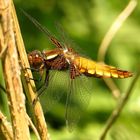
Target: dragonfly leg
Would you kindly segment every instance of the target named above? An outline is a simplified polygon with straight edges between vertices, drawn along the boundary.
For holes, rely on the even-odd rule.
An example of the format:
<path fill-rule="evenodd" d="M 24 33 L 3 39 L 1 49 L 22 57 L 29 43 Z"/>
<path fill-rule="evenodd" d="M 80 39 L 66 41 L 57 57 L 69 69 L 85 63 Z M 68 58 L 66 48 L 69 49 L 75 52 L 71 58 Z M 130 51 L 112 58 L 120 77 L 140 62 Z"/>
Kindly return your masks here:
<path fill-rule="evenodd" d="M 25 77 L 29 80 L 33 80 L 37 82 L 40 82 L 42 80 L 43 74 L 41 70 L 39 69 L 41 68 L 36 69 L 38 68 L 25 68 L 25 70 L 32 70 L 30 71 L 40 73 L 40 75 L 39 79 L 32 78 L 28 77 Z"/>
<path fill-rule="evenodd" d="M 70 77 L 71 79 L 75 79 L 76 76 L 80 76 L 81 74 L 78 69 L 77 70 L 73 64 L 70 64 Z"/>
<path fill-rule="evenodd" d="M 42 95 L 46 89 L 48 85 L 49 79 L 49 71 L 47 69 L 46 72 L 44 83 L 37 89 L 37 93 L 38 93 L 36 98 L 34 99 L 33 104 L 35 104 L 38 99 L 38 97 Z"/>
<path fill-rule="evenodd" d="M 29 68 L 25 68 L 25 70 L 30 70 L 34 72 L 34 71 L 39 72 L 41 70 L 38 68 L 39 69 L 35 68 L 31 68 L 33 67 Z"/>
<path fill-rule="evenodd" d="M 47 88 L 49 80 L 49 71 L 47 69 L 46 72 L 44 83 L 39 87 L 37 91 L 39 92 L 38 97 L 42 94 L 43 91 Z M 43 87 L 44 87 L 44 88 L 43 89 Z"/>

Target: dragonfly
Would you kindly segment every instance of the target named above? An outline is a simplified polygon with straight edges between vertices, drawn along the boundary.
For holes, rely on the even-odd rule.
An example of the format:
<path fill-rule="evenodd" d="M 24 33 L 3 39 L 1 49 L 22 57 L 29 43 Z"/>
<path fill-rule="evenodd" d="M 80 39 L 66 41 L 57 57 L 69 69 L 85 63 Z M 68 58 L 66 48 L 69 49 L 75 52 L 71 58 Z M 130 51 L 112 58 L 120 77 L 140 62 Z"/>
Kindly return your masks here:
<path fill-rule="evenodd" d="M 40 50 L 35 50 L 29 53 L 28 54 L 28 59 L 31 66 L 33 68 L 40 72 L 41 76 L 44 70 L 46 74 L 45 79 L 45 88 L 47 88 L 48 87 L 50 78 L 49 79 L 50 72 L 54 70 L 59 71 L 68 71 L 69 75 L 69 86 L 67 94 L 66 105 L 66 110 L 65 114 L 66 122 L 70 132 L 74 128 L 76 123 L 79 121 L 80 117 L 80 112 L 77 107 L 71 107 L 74 103 L 75 98 L 80 98 L 79 100 L 87 106 L 89 103 L 91 88 L 88 86 L 92 84 L 88 82 L 87 82 L 89 78 L 95 77 L 96 78 L 111 78 L 122 79 L 130 77 L 134 74 L 131 72 L 124 70 L 119 69 L 113 66 L 108 65 L 100 63 L 88 58 L 81 55 L 76 51 L 73 49 L 71 45 L 66 42 L 62 42 L 51 34 L 49 30 L 44 26 L 43 26 L 34 18 L 24 11 L 22 11 L 27 18 L 37 26 L 48 38 L 55 47 L 54 49 L 50 50 L 38 51 Z M 59 98 L 56 93 L 54 96 L 56 96 L 59 100 Z M 38 95 L 42 94 L 43 89 Z"/>

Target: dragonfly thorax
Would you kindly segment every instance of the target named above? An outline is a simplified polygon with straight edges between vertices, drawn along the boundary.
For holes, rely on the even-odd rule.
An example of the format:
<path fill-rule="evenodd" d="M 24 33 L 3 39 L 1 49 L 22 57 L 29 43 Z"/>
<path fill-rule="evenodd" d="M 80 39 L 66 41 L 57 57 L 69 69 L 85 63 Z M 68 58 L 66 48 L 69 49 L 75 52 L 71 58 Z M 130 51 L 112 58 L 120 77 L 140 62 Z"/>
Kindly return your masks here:
<path fill-rule="evenodd" d="M 68 63 L 70 64 L 75 58 L 76 55 L 75 54 L 72 50 L 71 48 L 68 48 L 63 50 L 63 55 Z"/>

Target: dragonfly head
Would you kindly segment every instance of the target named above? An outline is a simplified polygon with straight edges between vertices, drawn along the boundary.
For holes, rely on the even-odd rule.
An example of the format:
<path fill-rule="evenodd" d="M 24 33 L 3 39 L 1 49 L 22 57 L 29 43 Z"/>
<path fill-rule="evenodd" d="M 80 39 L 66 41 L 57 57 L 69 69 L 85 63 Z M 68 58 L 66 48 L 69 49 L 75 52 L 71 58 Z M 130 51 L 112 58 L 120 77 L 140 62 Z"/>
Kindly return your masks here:
<path fill-rule="evenodd" d="M 41 52 L 37 50 L 35 50 L 29 53 L 28 54 L 28 59 L 31 66 L 35 68 L 41 68 L 39 67 L 43 64 L 44 60 Z"/>

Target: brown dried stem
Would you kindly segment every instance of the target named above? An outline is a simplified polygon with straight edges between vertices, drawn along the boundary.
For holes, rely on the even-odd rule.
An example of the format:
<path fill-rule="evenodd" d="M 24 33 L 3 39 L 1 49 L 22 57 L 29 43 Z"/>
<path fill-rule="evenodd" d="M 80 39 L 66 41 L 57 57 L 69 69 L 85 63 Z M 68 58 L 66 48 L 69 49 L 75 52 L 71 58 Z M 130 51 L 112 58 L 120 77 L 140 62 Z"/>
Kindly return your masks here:
<path fill-rule="evenodd" d="M 0 50 L 6 50 L 5 54 L 2 59 L 3 70 L 4 72 L 4 77 L 6 85 L 7 94 L 9 105 L 9 106 L 11 117 L 13 132 L 13 138 L 16 140 L 22 139 L 26 139 L 26 140 L 30 139 L 28 124 L 27 120 L 25 117 L 26 112 L 25 105 L 25 98 L 23 92 L 22 86 L 20 78 L 20 69 L 18 60 L 18 56 L 16 48 L 16 42 L 13 25 L 13 21 L 11 11 L 11 1 L 9 0 L 4 0 L 0 2 L 0 8 L 1 14 L 0 12 L 1 18 L 1 31 L 2 35 L 0 39 L 1 41 L 0 40 L 1 45 L 0 45 L 2 49 Z"/>
<path fill-rule="evenodd" d="M 99 49 L 98 56 L 98 60 L 100 61 L 104 61 L 105 56 L 108 49 L 110 43 L 117 32 L 121 26 L 128 17 L 134 10 L 137 4 L 137 0 L 130 0 L 128 4 L 124 10 L 121 13 L 115 21 L 114 23 L 106 34 L 103 40 Z M 140 74 L 140 70 L 131 84 L 127 92 L 124 96 L 122 96 L 120 101 L 119 101 L 118 105 L 114 111 L 112 113 L 108 120 L 105 128 L 100 138 L 100 140 L 104 140 L 107 133 L 111 127 L 117 119 L 119 116 L 130 95 L 133 88 L 136 82 L 137 81 Z M 112 91 L 112 92 L 115 98 L 120 96 L 120 91 L 119 89 L 113 81 L 114 80 L 105 80 L 105 82 Z M 117 94 L 114 94 L 115 93 Z"/>
<path fill-rule="evenodd" d="M 24 73 L 24 75 L 22 75 L 24 87 L 26 91 L 26 96 L 27 94 L 28 99 L 31 104 L 31 106 L 33 102 L 36 97 L 36 93 L 34 91 L 36 91 L 35 86 L 35 84 L 33 80 L 27 81 L 25 77 L 25 75 L 31 78 L 32 78 L 32 75 L 30 70 L 24 68 L 28 68 L 30 67 L 29 64 L 26 53 L 23 41 L 20 30 L 16 14 L 15 9 L 13 3 L 12 5 L 12 15 L 14 20 L 15 26 L 15 31 L 17 38 L 16 38 L 18 49 L 20 59 L 22 68 Z M 46 123 L 45 120 L 43 112 L 40 104 L 38 100 L 35 105 L 30 108 L 33 108 L 35 124 L 41 139 L 44 140 L 49 140 L 49 136 Z M 34 87 L 34 90 L 33 89 Z"/>
<path fill-rule="evenodd" d="M 140 68 L 137 74 L 130 85 L 130 88 L 129 86 L 128 90 L 125 95 L 121 97 L 120 101 L 119 101 L 117 106 L 115 110 L 113 111 L 108 120 L 105 128 L 101 136 L 100 140 L 104 140 L 107 133 L 111 127 L 115 122 L 119 116 L 123 108 L 127 102 L 129 98 L 132 93 L 132 91 L 140 75 Z"/>
<path fill-rule="evenodd" d="M 110 28 L 108 32 L 106 34 L 103 40 L 99 49 L 98 56 L 98 60 L 100 61 L 104 61 L 106 53 L 108 49 L 110 43 L 117 32 L 121 26 L 128 17 L 134 10 L 137 4 L 137 0 L 130 0 L 128 4 L 124 10 L 121 13 Z M 140 74 L 140 72 L 138 72 L 138 73 L 130 86 L 127 93 L 123 96 L 122 96 L 120 101 L 119 101 L 118 105 L 114 111 L 113 111 L 108 120 L 104 130 L 100 138 L 100 140 L 104 140 L 107 133 L 111 127 L 117 119 L 119 117 L 120 113 L 122 110 L 127 101 L 136 82 Z M 112 79 L 106 79 L 105 82 L 111 90 L 115 98 L 116 97 L 120 97 L 120 91 L 119 89 L 113 81 Z"/>
<path fill-rule="evenodd" d="M 119 15 L 114 22 L 106 34 L 104 38 L 101 43 L 98 53 L 98 60 L 100 61 L 104 61 L 105 56 L 109 46 L 112 40 L 120 28 L 126 20 L 134 10 L 137 4 L 137 0 L 130 0 L 128 4 L 125 8 Z"/>
<path fill-rule="evenodd" d="M 11 124 L 7 121 L 6 117 L 1 113 L 3 112 L 0 112 L 0 133 L 2 133 L 2 134 L 4 138 L 4 139 L 9 140 L 13 140 L 13 132 Z"/>
<path fill-rule="evenodd" d="M 122 25 L 134 10 L 137 4 L 137 0 L 130 0 L 128 4 L 125 8 L 119 15 L 114 22 L 106 34 L 104 38 L 101 43 L 100 48 L 99 46 L 98 57 L 98 61 L 100 61 L 104 62 L 105 56 L 109 46 L 112 40 Z M 112 79 L 104 79 L 104 80 L 106 84 L 110 89 L 111 90 L 114 97 L 118 99 L 119 96 L 120 98 L 120 91 L 119 89 Z"/>
<path fill-rule="evenodd" d="M 40 140 L 40 137 L 38 132 L 32 121 L 28 115 L 27 116 L 28 122 L 30 127 L 31 127 L 35 134 L 37 138 L 37 140 Z"/>

